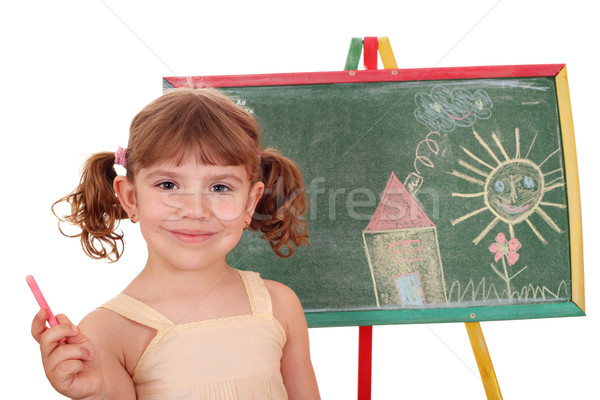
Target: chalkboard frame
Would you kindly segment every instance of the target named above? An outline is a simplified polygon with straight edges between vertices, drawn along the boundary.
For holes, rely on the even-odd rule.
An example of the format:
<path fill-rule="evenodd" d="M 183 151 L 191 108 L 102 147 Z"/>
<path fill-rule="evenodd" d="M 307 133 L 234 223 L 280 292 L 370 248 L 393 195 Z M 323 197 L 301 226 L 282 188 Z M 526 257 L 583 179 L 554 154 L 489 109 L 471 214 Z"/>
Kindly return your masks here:
<path fill-rule="evenodd" d="M 306 316 L 309 327 L 356 326 L 414 323 L 455 322 L 475 322 L 491 320 L 507 320 L 575 316 L 585 315 L 585 306 L 580 196 L 575 140 L 566 68 L 566 64 L 542 64 L 540 65 L 517 65 L 443 68 L 346 71 L 241 75 L 177 77 L 163 77 L 163 87 L 164 91 L 178 87 L 207 87 L 222 88 L 256 86 L 307 85 L 340 83 L 414 81 L 468 79 L 540 77 L 554 77 L 555 81 L 562 143 L 562 154 L 564 162 L 568 217 L 571 277 L 571 301 L 556 303 L 528 304 L 455 308 L 444 308 L 318 312 L 307 312 Z"/>

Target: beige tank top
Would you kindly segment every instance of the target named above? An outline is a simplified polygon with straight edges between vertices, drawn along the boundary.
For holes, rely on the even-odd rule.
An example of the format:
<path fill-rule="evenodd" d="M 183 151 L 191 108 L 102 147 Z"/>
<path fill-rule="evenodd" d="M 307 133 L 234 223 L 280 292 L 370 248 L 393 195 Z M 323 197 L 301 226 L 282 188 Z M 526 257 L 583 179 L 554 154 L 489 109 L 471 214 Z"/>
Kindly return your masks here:
<path fill-rule="evenodd" d="M 239 271 L 245 286 L 252 312 L 251 314 L 182 324 L 176 324 L 149 306 L 127 295 L 120 294 L 102 306 L 136 322 L 157 330 L 157 334 L 144 351 L 132 375 L 138 400 L 173 400 L 238 399 L 243 400 L 288 399 L 280 369 L 280 362 L 287 335 L 280 323 L 273 317 L 271 299 L 263 281 L 257 272 Z"/>

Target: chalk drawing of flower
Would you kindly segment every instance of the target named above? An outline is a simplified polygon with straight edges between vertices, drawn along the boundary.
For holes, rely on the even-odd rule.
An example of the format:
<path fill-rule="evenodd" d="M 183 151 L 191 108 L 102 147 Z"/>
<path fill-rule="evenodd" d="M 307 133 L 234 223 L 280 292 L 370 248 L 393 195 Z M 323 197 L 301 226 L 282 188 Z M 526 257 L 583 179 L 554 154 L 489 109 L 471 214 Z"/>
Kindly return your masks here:
<path fill-rule="evenodd" d="M 508 263 L 508 266 L 513 266 L 518 261 L 519 257 L 518 250 L 522 247 L 520 241 L 516 238 L 512 238 L 507 242 L 505 234 L 501 232 L 497 234 L 495 242 L 489 246 L 489 251 L 494 253 L 494 262 L 502 261 L 502 272 L 492 262 L 491 266 L 494 271 L 506 284 L 509 301 L 512 301 L 513 294 L 510 282 L 515 277 L 528 267 L 526 266 L 511 276 L 510 275 L 506 264 Z"/>
<path fill-rule="evenodd" d="M 521 244 L 517 238 L 511 238 L 507 244 L 505 234 L 501 232 L 496 236 L 496 242 L 491 244 L 489 248 L 490 252 L 495 253 L 494 261 L 497 262 L 505 255 L 507 256 L 507 260 L 509 265 L 511 266 L 515 264 L 519 257 L 517 251 L 521 248 Z"/>

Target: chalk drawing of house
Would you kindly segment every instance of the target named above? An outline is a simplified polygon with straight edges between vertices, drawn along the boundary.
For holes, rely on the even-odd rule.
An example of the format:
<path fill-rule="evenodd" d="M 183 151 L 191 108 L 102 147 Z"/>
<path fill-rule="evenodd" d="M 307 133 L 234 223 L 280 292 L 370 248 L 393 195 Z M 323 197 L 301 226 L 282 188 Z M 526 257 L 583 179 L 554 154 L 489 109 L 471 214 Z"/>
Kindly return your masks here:
<path fill-rule="evenodd" d="M 437 235 L 437 228 L 415 200 L 392 172 L 377 208 L 363 234 L 365 249 L 372 277 L 377 306 L 396 306 L 418 308 L 447 302 L 443 270 Z"/>

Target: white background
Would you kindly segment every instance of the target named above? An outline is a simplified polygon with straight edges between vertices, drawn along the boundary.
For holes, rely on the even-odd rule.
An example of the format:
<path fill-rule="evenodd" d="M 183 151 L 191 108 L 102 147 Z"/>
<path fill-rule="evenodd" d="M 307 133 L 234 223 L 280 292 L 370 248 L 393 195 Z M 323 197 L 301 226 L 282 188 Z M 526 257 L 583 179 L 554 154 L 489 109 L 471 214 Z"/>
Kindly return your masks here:
<path fill-rule="evenodd" d="M 61 237 L 49 205 L 77 185 L 79 168 L 88 154 L 127 145 L 128 126 L 135 113 L 162 92 L 162 76 L 270 73 L 343 70 L 351 37 L 388 36 L 400 68 L 419 68 L 478 65 L 567 63 L 577 145 L 582 198 L 587 312 L 587 317 L 481 323 L 505 399 L 598 399 L 600 336 L 597 257 L 599 235 L 594 226 L 600 222 L 596 201 L 598 178 L 598 44 L 600 37 L 598 14 L 591 2 L 490 0 L 480 1 L 267 1 L 62 1 L 3 1 L 0 11 L 1 72 L 3 83 L 1 99 L 2 181 L 2 252 L 0 290 L 2 313 L 0 368 L 0 398 L 60 399 L 45 379 L 36 342 L 30 337 L 30 322 L 38 309 L 23 277 L 34 274 L 54 311 L 66 313 L 75 321 L 122 289 L 143 265 L 146 250 L 136 227 L 124 222 L 127 244 L 125 255 L 116 265 L 89 259 L 81 252 L 78 240 Z M 373 399 L 483 399 L 484 393 L 463 323 L 374 327 Z M 356 399 L 357 371 L 357 328 L 311 329 L 312 356 L 323 399 Z"/>

